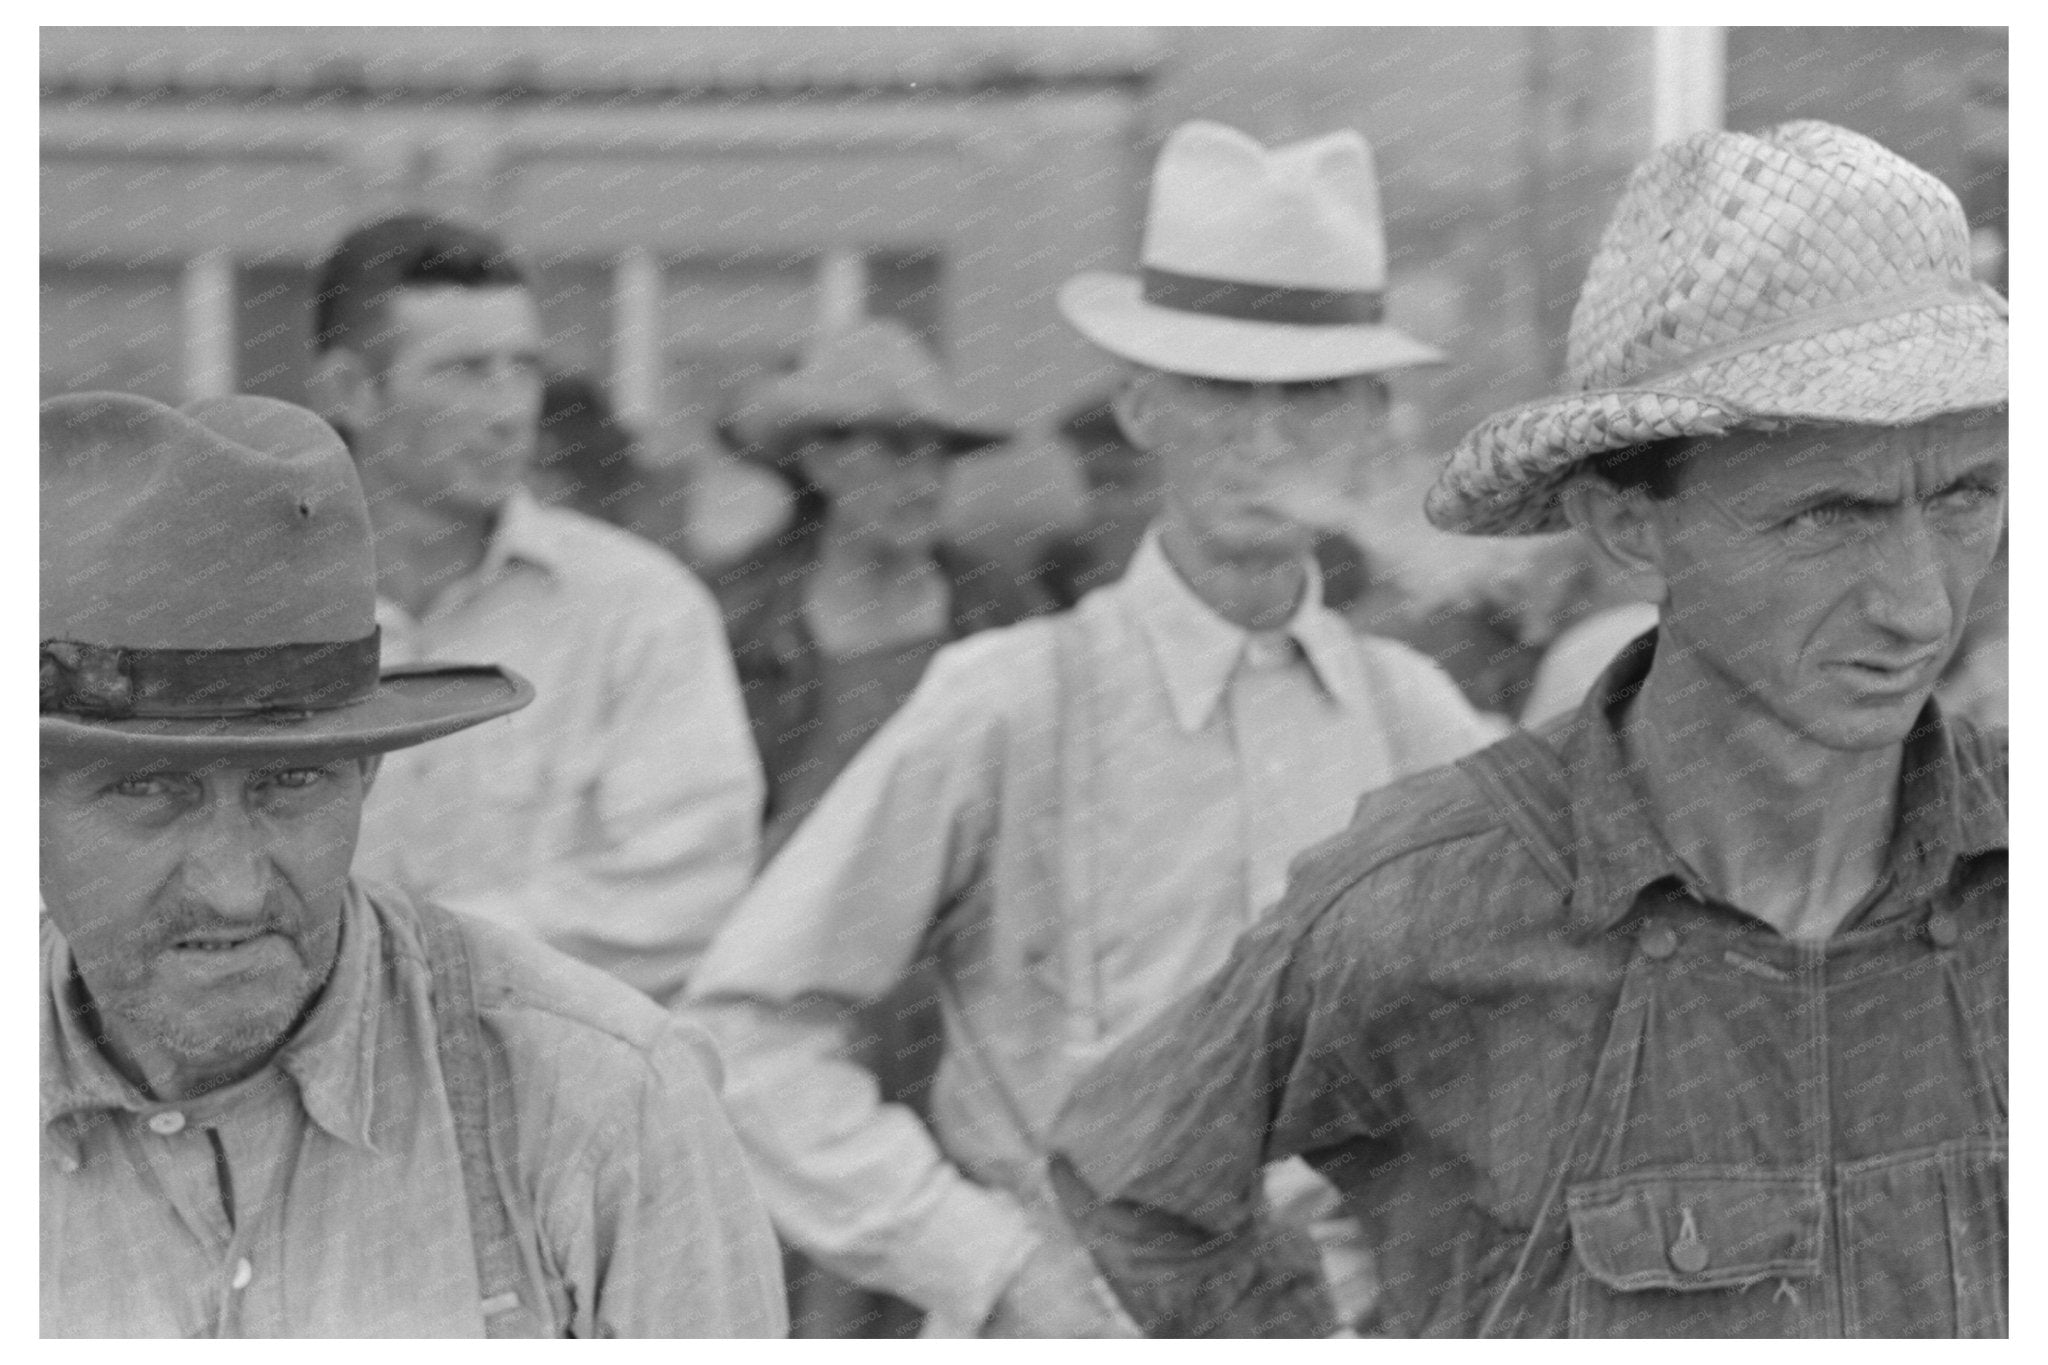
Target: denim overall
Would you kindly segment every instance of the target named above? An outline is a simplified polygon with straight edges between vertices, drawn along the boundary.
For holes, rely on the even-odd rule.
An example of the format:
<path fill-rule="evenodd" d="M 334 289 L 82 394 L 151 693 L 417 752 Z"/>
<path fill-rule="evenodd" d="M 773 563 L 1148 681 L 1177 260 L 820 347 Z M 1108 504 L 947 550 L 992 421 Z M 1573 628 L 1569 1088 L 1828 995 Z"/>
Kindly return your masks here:
<path fill-rule="evenodd" d="M 1511 1278 L 1486 1316 L 1481 1335 L 1847 1337 L 2006 1335 L 2006 866 L 2003 855 L 1963 864 L 1956 892 L 1912 904 L 1900 916 L 1817 943 L 1793 943 L 1752 917 L 1689 897 L 1669 882 L 1645 891 L 1616 932 L 1634 935 L 1619 999 L 1586 1102 Z M 1519 819 L 1518 830 L 1554 877 L 1566 870 L 1555 838 Z M 1519 787 L 1530 771 L 1497 766 L 1493 777 Z M 1523 812 L 1542 809 L 1538 790 L 1514 793 Z"/>

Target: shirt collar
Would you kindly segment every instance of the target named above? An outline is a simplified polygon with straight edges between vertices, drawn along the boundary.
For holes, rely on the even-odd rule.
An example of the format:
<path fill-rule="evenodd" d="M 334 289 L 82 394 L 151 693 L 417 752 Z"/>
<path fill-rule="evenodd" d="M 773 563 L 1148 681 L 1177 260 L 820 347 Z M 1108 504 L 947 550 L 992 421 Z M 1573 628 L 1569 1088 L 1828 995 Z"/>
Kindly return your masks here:
<path fill-rule="evenodd" d="M 382 930 L 353 882 L 345 894 L 342 935 L 335 967 L 311 1013 L 264 1073 L 182 1104 L 151 1100 L 114 1068 L 89 1028 L 71 953 L 61 933 L 45 918 L 40 931 L 44 987 L 40 1087 L 42 1132 L 77 1157 L 80 1153 L 66 1121 L 109 1109 L 143 1113 L 173 1108 L 195 1113 L 231 1106 L 237 1093 L 273 1070 L 291 1078 L 309 1119 L 341 1142 L 376 1151 L 370 1137 L 376 1077 L 380 976 L 374 969 Z"/>
<path fill-rule="evenodd" d="M 515 560 L 524 562 L 551 574 L 559 570 L 564 550 L 557 532 L 559 512 L 538 502 L 524 486 L 514 489 L 500 505 L 495 525 L 477 574 L 480 579 L 488 578 Z"/>
<path fill-rule="evenodd" d="M 1649 671 L 1658 633 L 1652 630 L 1625 647 L 1603 673 L 1571 720 L 1560 723 L 1571 801 L 1577 875 L 1572 914 L 1584 929 L 1601 932 L 1627 916 L 1644 887 L 1672 878 L 1699 891 L 1699 878 L 1668 845 L 1653 821 L 1639 767 L 1626 760 L 1615 726 L 1620 706 L 1638 691 Z M 1955 734 L 1932 699 L 1903 747 L 1900 800 L 1890 866 L 1910 899 L 1932 893 L 1946 883 L 1957 859 L 2007 845 L 2006 801 L 1991 775 L 1964 768 L 1958 757 Z"/>
<path fill-rule="evenodd" d="M 1178 723 L 1190 734 L 1201 729 L 1215 712 L 1251 638 L 1252 633 L 1222 617 L 1205 604 L 1167 560 L 1155 528 L 1146 533 L 1121 584 L 1149 643 Z M 1321 576 L 1312 558 L 1307 559 L 1306 591 L 1283 633 L 1297 645 L 1319 684 L 1349 710 L 1364 710 L 1369 701 L 1355 643 L 1347 626 L 1322 604 Z"/>

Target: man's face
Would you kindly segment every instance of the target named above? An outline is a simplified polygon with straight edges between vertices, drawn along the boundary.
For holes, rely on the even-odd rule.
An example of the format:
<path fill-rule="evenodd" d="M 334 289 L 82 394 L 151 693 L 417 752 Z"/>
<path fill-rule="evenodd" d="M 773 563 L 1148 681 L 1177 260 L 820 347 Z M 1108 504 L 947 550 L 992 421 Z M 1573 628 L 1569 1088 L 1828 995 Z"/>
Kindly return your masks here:
<path fill-rule="evenodd" d="M 306 766 L 133 771 L 117 762 L 45 766 L 40 791 L 41 887 L 45 908 L 66 939 L 104 1027 L 132 1062 L 154 1057 L 182 1070 L 225 1073 L 259 1062 L 275 1049 L 325 981 L 336 958 L 346 877 L 355 848 L 369 765 L 353 759 Z"/>
<path fill-rule="evenodd" d="M 834 524 L 840 532 L 901 557 L 927 554 L 941 532 L 945 466 L 938 442 L 895 432 L 855 429 L 822 436 L 803 446 L 798 455 L 807 476 L 832 499 Z"/>
<path fill-rule="evenodd" d="M 1735 716 L 1765 714 L 1792 734 L 1831 749 L 1866 750 L 1902 742 L 1960 640 L 1973 593 L 1992 561 L 2004 515 L 2007 441 L 2005 419 L 1952 419 L 1902 429 L 1842 427 L 1733 438 L 1702 445 L 1685 461 L 1675 498 L 1638 505 L 1652 521 L 1668 598 L 1663 615 L 1666 648 L 1682 651 L 1689 671 L 1706 682 L 1697 715 L 1725 706 Z"/>
<path fill-rule="evenodd" d="M 1384 449 L 1388 403 L 1384 386 L 1370 375 L 1306 383 L 1252 384 L 1153 372 L 1140 377 L 1119 407 L 1135 442 L 1155 457 L 1169 508 L 1215 558 L 1291 556 L 1307 552 L 1317 527 L 1335 524 L 1346 504 L 1359 496 L 1370 461 Z"/>
<path fill-rule="evenodd" d="M 539 313 L 528 290 L 515 286 L 472 288 L 438 286 L 403 290 L 394 295 L 384 313 L 385 328 L 377 350 L 383 368 L 369 378 L 362 411 L 355 416 L 357 456 L 382 488 L 400 489 L 410 503 L 473 516 L 490 512 L 518 485 L 533 452 L 542 397 Z"/>

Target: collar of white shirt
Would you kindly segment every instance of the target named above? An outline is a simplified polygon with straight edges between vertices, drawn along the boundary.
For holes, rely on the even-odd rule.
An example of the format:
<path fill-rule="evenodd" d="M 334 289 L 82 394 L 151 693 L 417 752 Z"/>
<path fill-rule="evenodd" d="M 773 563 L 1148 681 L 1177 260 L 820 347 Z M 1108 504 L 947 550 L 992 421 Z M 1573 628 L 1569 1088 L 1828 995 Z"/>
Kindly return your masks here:
<path fill-rule="evenodd" d="M 1147 532 L 1119 588 L 1147 638 L 1180 726 L 1190 734 L 1202 728 L 1213 714 L 1251 642 L 1252 633 L 1220 616 L 1197 596 L 1165 556 L 1155 528 Z M 1346 710 L 1363 710 L 1370 700 L 1354 634 L 1338 615 L 1323 605 L 1320 573 L 1312 558 L 1307 563 L 1306 591 L 1283 633 L 1298 645 L 1312 678 Z"/>

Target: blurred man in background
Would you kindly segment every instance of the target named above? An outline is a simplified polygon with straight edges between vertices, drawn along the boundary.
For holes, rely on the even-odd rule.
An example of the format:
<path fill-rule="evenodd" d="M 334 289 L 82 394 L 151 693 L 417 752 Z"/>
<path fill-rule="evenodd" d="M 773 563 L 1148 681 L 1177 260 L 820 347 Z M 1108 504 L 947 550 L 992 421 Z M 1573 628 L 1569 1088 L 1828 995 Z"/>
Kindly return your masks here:
<path fill-rule="evenodd" d="M 1161 511 L 1124 576 L 1068 614 L 982 634 L 941 651 L 910 700 L 868 743 L 765 872 L 706 959 L 691 996 L 729 1058 L 728 1094 L 781 1230 L 823 1263 L 928 1310 L 927 1335 L 1123 1335 L 1130 1330 L 1071 1247 L 1036 1230 L 1051 1197 L 1040 1176 L 1049 1122 L 1086 1066 L 1221 963 L 1229 943 L 1278 893 L 1295 852 L 1341 827 L 1361 791 L 1466 752 L 1492 736 L 1447 678 L 1405 646 L 1355 635 L 1322 602 L 1310 545 L 1376 450 L 1388 407 L 1381 374 L 1439 356 L 1380 320 L 1386 256 L 1370 150 L 1355 132 L 1270 150 L 1234 129 L 1200 121 L 1175 130 L 1153 178 L 1141 280 L 1095 273 L 1068 281 L 1059 306 L 1080 332 L 1137 368 L 1115 403 L 1120 426 L 1160 471 Z M 946 1033 L 930 1126 L 880 1098 L 874 1078 L 844 1058 L 854 1012 L 884 997 L 923 955 L 936 956 Z M 1298 1166 L 1280 1179 L 1295 1222 L 1318 1221 L 1328 1191 Z M 1362 1313 L 1372 1291 L 1348 1244 L 1332 1259 L 1346 1316 Z"/>
<path fill-rule="evenodd" d="M 459 908 L 527 931 L 663 1000 L 671 999 L 755 868 L 761 778 L 716 609 L 708 591 L 660 549 L 572 511 L 540 505 L 522 484 L 534 447 L 542 394 L 540 315 L 523 273 L 496 236 L 444 218 L 405 213 L 359 227 L 339 243 L 322 268 L 314 318 L 318 407 L 346 437 L 360 469 L 376 532 L 380 616 L 387 659 L 484 657 L 506 661 L 535 683 L 538 701 L 505 727 L 392 760 L 365 808 L 363 866 Z"/>
<path fill-rule="evenodd" d="M 829 331 L 812 342 L 792 369 L 750 386 L 722 427 L 738 453 L 789 486 L 795 512 L 791 527 L 714 580 L 768 783 L 765 842 L 770 855 L 788 839 L 871 735 L 907 700 L 935 653 L 945 643 L 1038 614 L 1051 604 L 1017 583 L 1004 567 L 946 540 L 939 520 L 949 465 L 995 449 L 1006 433 L 972 419 L 935 356 L 898 321 L 875 319 Z M 930 969 L 920 966 L 859 1018 L 853 1056 L 875 1071 L 884 1099 L 926 1112 L 941 1039 Z M 866 1291 L 818 1267 L 791 1272 L 792 1324 L 800 1337 L 894 1336 L 916 1331 L 917 1311 L 897 1298 Z"/>

